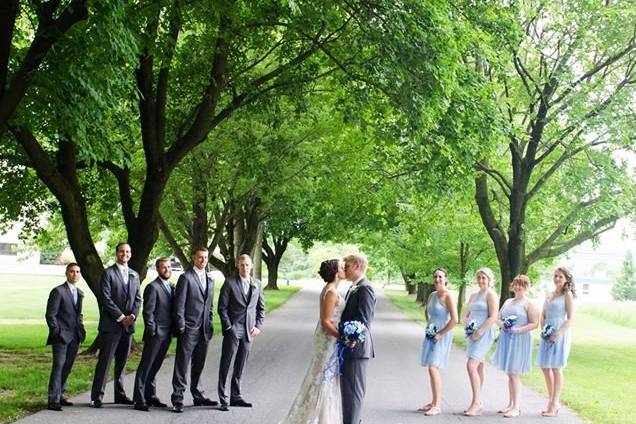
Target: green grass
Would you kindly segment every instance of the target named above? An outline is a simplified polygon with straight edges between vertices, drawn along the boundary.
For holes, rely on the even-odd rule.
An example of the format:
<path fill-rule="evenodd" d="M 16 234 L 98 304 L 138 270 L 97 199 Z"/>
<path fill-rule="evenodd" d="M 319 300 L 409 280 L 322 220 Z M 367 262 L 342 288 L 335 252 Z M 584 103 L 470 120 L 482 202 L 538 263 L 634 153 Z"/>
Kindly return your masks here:
<path fill-rule="evenodd" d="M 45 345 L 48 332 L 44 319 L 47 298 L 51 289 L 62 282 L 64 278 L 45 276 L 0 275 L 0 356 L 0 423 L 11 422 L 27 414 L 45 408 L 47 400 L 47 387 L 51 364 L 51 348 Z M 67 382 L 67 392 L 69 396 L 89 390 L 91 385 L 96 360 L 95 356 L 79 355 Z M 84 310 L 87 339 L 80 351 L 85 350 L 96 337 L 98 314 L 95 298 L 82 280 L 80 287 L 86 293 Z M 300 287 L 283 287 L 277 291 L 267 291 L 265 295 L 266 311 L 272 311 L 286 302 Z M 127 364 L 128 372 L 135 372 L 141 354 L 134 351 Z M 214 328 L 216 339 L 221 333 L 218 318 L 215 313 Z M 136 324 L 138 340 L 143 332 L 143 321 Z M 221 284 L 216 284 L 215 302 Z M 177 343 L 173 342 L 169 351 L 174 352 Z"/>
<path fill-rule="evenodd" d="M 562 393 L 562 402 L 575 411 L 580 418 L 596 423 L 625 424 L 634 422 L 630 407 L 636 402 L 636 393 L 633 388 L 636 377 L 636 330 L 633 319 L 636 315 L 636 302 L 625 302 L 596 305 L 582 305 L 578 310 L 573 328 L 573 344 L 568 366 L 564 371 L 565 384 Z M 414 301 L 414 297 L 400 291 L 386 291 L 387 295 L 400 310 L 420 324 L 424 325 L 424 309 Z M 546 393 L 542 371 L 535 366 L 532 372 L 523 376 L 523 383 L 542 393 Z M 465 347 L 462 328 L 458 326 L 455 330 L 454 342 L 461 347 Z M 535 343 L 538 344 L 538 332 L 535 330 Z M 536 358 L 537 349 L 535 345 L 534 353 Z"/>
<path fill-rule="evenodd" d="M 608 302 L 580 305 L 577 312 L 591 315 L 601 320 L 613 322 L 618 325 L 631 328 L 636 330 L 636 302 L 633 301 L 627 302 Z"/>

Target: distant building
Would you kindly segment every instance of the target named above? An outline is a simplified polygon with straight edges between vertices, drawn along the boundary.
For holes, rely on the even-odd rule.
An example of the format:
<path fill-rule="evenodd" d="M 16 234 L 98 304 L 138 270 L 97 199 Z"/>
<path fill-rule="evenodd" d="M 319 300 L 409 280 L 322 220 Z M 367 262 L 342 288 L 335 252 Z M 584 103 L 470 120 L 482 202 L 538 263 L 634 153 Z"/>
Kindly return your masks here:
<path fill-rule="evenodd" d="M 24 244 L 18 237 L 21 226 L 16 223 L 9 231 L 0 234 L 0 267 L 6 272 L 22 271 L 24 269 L 39 265 L 40 261 L 40 256 L 39 252 L 29 250 L 24 248 Z"/>

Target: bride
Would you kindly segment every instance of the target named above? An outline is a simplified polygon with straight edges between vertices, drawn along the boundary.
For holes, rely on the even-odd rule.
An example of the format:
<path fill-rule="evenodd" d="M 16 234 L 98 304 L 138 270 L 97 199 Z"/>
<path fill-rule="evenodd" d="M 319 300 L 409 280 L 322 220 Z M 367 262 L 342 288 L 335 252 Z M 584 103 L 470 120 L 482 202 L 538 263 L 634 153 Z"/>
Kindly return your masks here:
<path fill-rule="evenodd" d="M 321 262 L 319 273 L 326 283 L 320 294 L 320 318 L 314 334 L 313 343 L 313 356 L 299 391 L 286 418 L 283 420 L 283 424 L 337 424 L 342 422 L 341 394 L 340 396 L 338 356 L 335 343 L 338 336 L 338 322 L 345 303 L 338 293 L 337 289 L 340 281 L 345 278 L 343 263 L 337 259 L 332 259 Z"/>

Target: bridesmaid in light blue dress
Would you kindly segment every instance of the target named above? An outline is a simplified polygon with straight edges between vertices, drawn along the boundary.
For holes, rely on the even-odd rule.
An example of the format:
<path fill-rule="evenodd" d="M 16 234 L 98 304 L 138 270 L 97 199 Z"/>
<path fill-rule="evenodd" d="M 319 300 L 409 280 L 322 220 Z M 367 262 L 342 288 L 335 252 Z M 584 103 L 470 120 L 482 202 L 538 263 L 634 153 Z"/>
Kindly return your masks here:
<path fill-rule="evenodd" d="M 471 386 L 472 394 L 471 404 L 463 413 L 467 416 L 476 416 L 481 415 L 483 410 L 481 398 L 481 394 L 484 381 L 484 363 L 486 355 L 495 340 L 495 332 L 493 325 L 497 318 L 498 296 L 492 288 L 495 273 L 489 268 L 485 267 L 478 270 L 476 274 L 476 281 L 479 288 L 478 292 L 471 295 L 465 308 L 464 323 L 465 329 L 469 324 L 474 323 L 474 332 L 470 335 L 466 335 L 466 341 L 467 345 L 466 354 L 468 358 L 466 366 Z"/>
<path fill-rule="evenodd" d="M 531 331 L 538 327 L 539 314 L 537 309 L 525 296 L 530 287 L 530 278 L 524 275 L 517 275 L 511 283 L 511 289 L 515 296 L 505 302 L 501 309 L 497 323 L 501 329 L 497 346 L 493 359 L 493 364 L 508 375 L 509 385 L 509 402 L 506 408 L 499 411 L 505 417 L 515 417 L 520 415 L 519 401 L 520 379 L 520 374 L 530 371 L 531 367 L 532 345 Z M 512 316 L 516 316 L 516 320 L 510 328 L 506 328 L 504 321 Z"/>
<path fill-rule="evenodd" d="M 425 337 L 422 344 L 421 365 L 428 368 L 432 394 L 432 401 L 419 409 L 429 416 L 441 414 L 441 376 L 439 370 L 447 365 L 452 339 L 452 330 L 458 321 L 458 315 L 455 303 L 447 288 L 448 274 L 444 268 L 437 268 L 433 275 L 435 290 L 429 297 L 426 308 L 427 325 L 435 324 L 438 332 L 433 339 Z"/>
<path fill-rule="evenodd" d="M 541 326 L 551 325 L 555 331 L 549 338 L 540 341 L 537 365 L 542 368 L 548 391 L 549 399 L 546 409 L 542 412 L 542 416 L 557 416 L 560 408 L 560 394 L 563 382 L 562 369 L 566 367 L 571 345 L 570 329 L 574 316 L 574 300 L 576 296 L 573 276 L 565 267 L 560 267 L 555 270 L 553 278 L 555 290 L 546 297 L 541 316 Z"/>

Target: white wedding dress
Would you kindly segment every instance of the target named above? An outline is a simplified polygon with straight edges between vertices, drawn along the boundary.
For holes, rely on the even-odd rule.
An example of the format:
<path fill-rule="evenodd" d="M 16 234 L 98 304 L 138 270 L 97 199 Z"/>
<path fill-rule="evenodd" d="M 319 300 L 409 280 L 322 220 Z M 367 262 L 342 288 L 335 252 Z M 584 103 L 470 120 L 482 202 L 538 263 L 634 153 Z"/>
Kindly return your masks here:
<path fill-rule="evenodd" d="M 339 379 L 339 367 L 336 346 L 336 339 L 326 333 L 318 321 L 314 334 L 312 359 L 301 386 L 287 416 L 281 424 L 342 424 L 342 412 Z M 340 316 L 345 303 L 343 298 L 338 294 L 338 300 L 331 319 L 336 323 L 340 321 Z"/>

